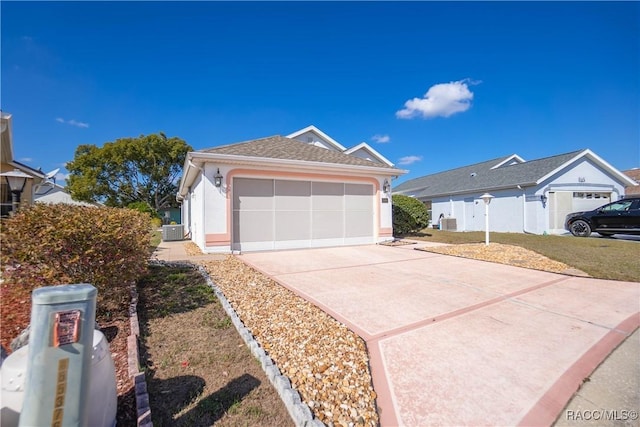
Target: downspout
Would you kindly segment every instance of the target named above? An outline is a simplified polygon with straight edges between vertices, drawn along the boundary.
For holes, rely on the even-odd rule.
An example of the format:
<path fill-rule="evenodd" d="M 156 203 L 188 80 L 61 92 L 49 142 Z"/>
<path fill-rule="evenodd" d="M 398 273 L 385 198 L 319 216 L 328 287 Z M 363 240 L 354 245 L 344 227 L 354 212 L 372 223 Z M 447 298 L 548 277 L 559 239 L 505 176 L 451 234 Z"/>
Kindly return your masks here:
<path fill-rule="evenodd" d="M 204 229 L 205 231 L 204 224 L 204 199 L 205 201 L 204 194 L 204 177 L 205 173 L 203 167 L 197 165 L 190 160 L 189 159 L 188 165 L 200 171 L 203 176 L 202 180 L 203 188 L 203 193 L 201 198 L 202 200 L 202 213 L 201 220 L 202 224 L 201 225 L 203 229 L 203 243 L 202 249 L 204 249 L 206 239 L 204 237 L 205 236 Z M 189 219 L 189 229 L 188 233 L 191 237 L 192 242 L 195 234 L 192 228 L 192 217 L 190 212 Z M 193 196 L 190 190 L 189 210 L 191 213 L 193 201 Z"/>
<path fill-rule="evenodd" d="M 522 214 L 523 220 L 522 229 L 525 234 L 536 234 L 532 232 L 531 232 L 526 229 L 526 217 L 527 219 L 526 212 L 526 190 L 519 185 L 517 185 L 517 188 L 523 192 L 522 196 L 523 198 L 523 216 Z"/>

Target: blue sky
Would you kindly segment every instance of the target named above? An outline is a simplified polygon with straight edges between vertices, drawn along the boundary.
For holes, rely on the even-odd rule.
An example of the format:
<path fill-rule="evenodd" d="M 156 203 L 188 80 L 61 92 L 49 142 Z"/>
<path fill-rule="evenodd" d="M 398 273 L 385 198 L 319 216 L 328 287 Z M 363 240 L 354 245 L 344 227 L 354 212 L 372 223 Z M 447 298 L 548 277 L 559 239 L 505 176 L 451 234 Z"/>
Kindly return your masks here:
<path fill-rule="evenodd" d="M 160 132 L 183 139 L 196 149 L 292 132 L 313 124 L 348 148 L 365 141 L 399 167 L 411 171 L 396 182 L 515 153 L 528 160 L 589 148 L 621 171 L 640 166 L 640 2 L 232 2 L 1 2 L 1 109 L 12 114 L 15 158 L 46 172 L 65 165 L 79 144 L 101 144 L 120 138 Z"/>

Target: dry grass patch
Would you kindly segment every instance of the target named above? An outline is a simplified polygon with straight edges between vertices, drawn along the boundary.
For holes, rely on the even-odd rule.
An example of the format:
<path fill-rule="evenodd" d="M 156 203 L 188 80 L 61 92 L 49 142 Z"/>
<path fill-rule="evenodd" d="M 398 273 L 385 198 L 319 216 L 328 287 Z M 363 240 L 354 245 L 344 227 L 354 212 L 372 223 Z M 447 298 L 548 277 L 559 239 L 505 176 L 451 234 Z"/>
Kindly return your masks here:
<path fill-rule="evenodd" d="M 139 284 L 140 302 L 138 307 L 141 324 L 141 348 L 143 368 L 146 372 L 153 422 L 155 426 L 209 426 L 213 424 L 224 426 L 292 426 L 293 422 L 276 391 L 270 384 L 259 363 L 250 353 L 215 296 L 202 277 L 194 268 L 155 266 L 149 276 Z"/>

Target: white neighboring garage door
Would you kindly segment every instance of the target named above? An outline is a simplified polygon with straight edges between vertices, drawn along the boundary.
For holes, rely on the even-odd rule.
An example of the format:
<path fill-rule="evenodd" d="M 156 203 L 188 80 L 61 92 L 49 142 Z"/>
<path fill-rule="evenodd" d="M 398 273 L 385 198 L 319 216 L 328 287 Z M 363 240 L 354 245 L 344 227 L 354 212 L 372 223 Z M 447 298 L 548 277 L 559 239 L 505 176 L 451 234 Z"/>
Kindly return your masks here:
<path fill-rule="evenodd" d="M 610 196 L 611 192 L 580 192 L 561 191 L 557 192 L 549 192 L 550 220 L 550 229 L 563 229 L 566 216 L 570 213 L 582 211 L 589 211 L 597 208 L 611 201 Z"/>
<path fill-rule="evenodd" d="M 233 250 L 245 251 L 363 244 L 374 243 L 374 190 L 372 184 L 364 184 L 268 179 L 234 178 L 232 187 L 233 195 Z"/>

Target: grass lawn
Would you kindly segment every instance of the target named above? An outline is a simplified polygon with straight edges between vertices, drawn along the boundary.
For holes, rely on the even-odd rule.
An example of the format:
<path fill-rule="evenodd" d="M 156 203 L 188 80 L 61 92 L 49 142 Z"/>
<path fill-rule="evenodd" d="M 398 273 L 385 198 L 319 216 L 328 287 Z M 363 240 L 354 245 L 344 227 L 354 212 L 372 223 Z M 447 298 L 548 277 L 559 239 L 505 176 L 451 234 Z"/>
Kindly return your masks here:
<path fill-rule="evenodd" d="M 635 241 L 616 240 L 615 238 L 578 238 L 571 236 L 541 235 L 534 235 L 518 233 L 504 233 L 490 232 L 490 241 L 509 245 L 518 246 L 531 250 L 547 257 L 583 271 L 595 278 L 640 282 L 640 243 Z M 485 242 L 485 232 L 455 232 L 430 229 L 425 229 L 418 233 L 402 236 L 411 239 L 453 244 L 480 243 Z"/>
<path fill-rule="evenodd" d="M 146 374 L 153 424 L 157 426 L 233 426 L 248 425 L 289 426 L 293 423 L 282 401 L 264 373 L 260 364 L 251 354 L 213 292 L 199 273 L 192 268 L 163 266 L 152 266 L 150 274 L 138 283 L 139 298 L 138 313 L 140 317 L 142 368 Z"/>

